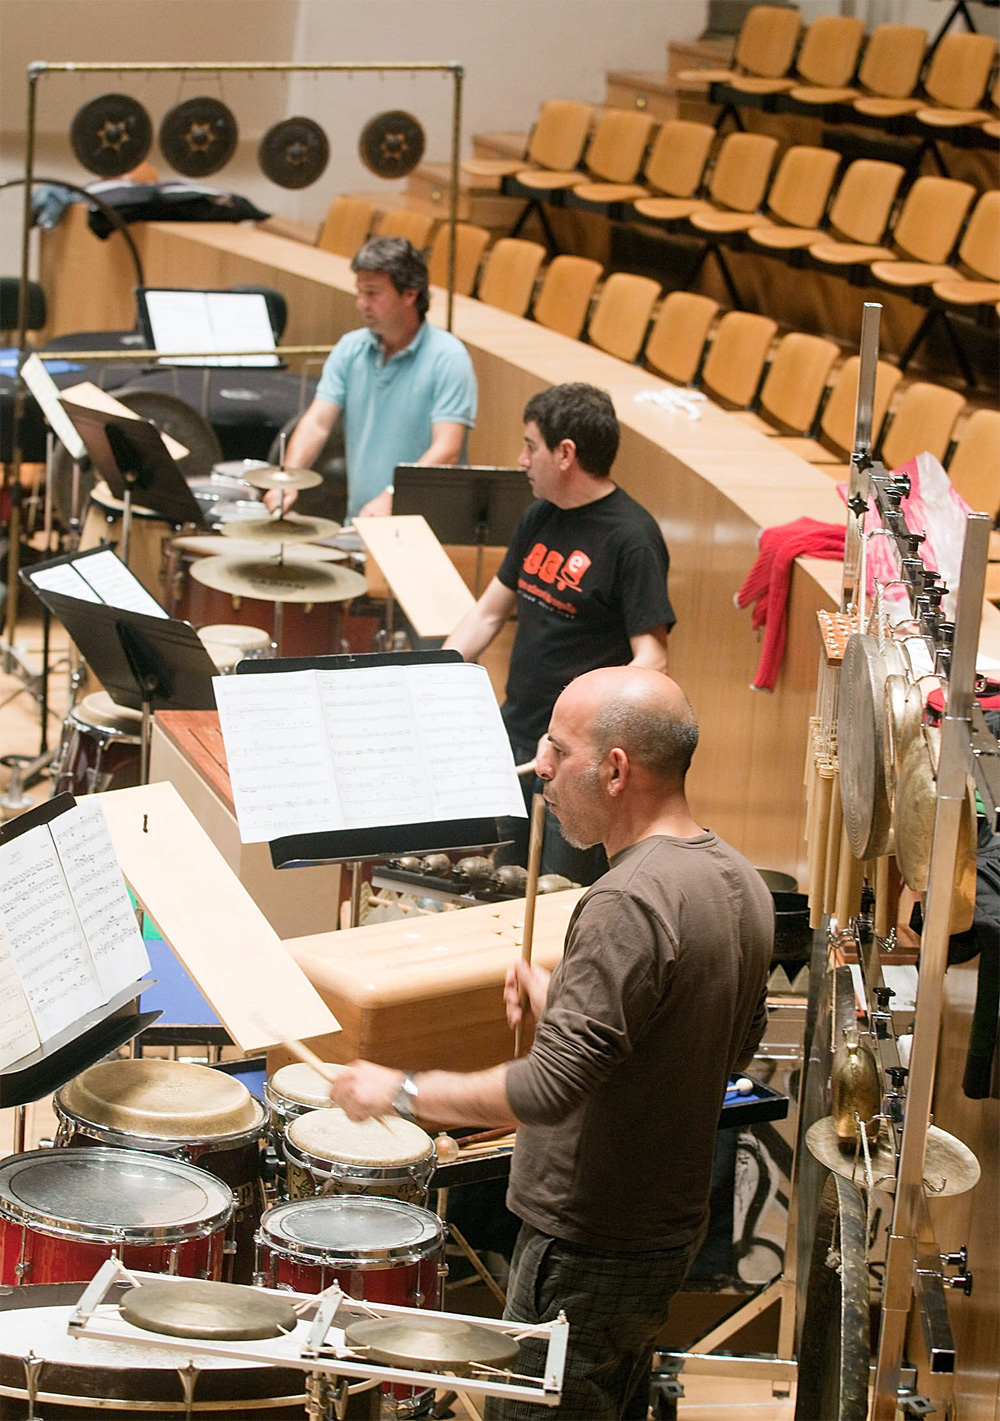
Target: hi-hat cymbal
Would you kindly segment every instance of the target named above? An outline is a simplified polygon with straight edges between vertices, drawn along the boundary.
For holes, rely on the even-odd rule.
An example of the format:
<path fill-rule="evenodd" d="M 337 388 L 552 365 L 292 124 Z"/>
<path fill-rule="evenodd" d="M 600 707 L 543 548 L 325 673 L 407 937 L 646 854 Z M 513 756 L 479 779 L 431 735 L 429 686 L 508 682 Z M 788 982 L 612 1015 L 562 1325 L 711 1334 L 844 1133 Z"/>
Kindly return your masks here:
<path fill-rule="evenodd" d="M 468 1374 L 476 1363 L 498 1368 L 509 1367 L 518 1355 L 518 1344 L 508 1335 L 457 1319 L 415 1316 L 413 1320 L 400 1318 L 367 1320 L 350 1325 L 346 1330 L 346 1340 L 351 1348 L 362 1349 L 369 1360 L 386 1365 L 397 1365 L 413 1369 Z"/>
<path fill-rule="evenodd" d="M 929 1195 L 936 1197 L 962 1194 L 975 1187 L 980 1177 L 980 1166 L 975 1154 L 960 1140 L 935 1126 L 930 1126 L 927 1135 L 923 1175 L 924 1185 Z M 830 1170 L 862 1187 L 866 1184 L 865 1162 L 861 1149 L 842 1148 L 832 1115 L 816 1121 L 806 1132 L 806 1142 L 811 1154 Z M 868 1149 L 876 1189 L 890 1193 L 895 1191 L 896 1159 L 884 1136 Z"/>
<path fill-rule="evenodd" d="M 234 596 L 254 598 L 268 601 L 310 603 L 348 601 L 365 593 L 368 587 L 365 578 L 356 572 L 333 564 L 286 561 L 274 563 L 216 557 L 200 560 L 191 566 L 191 575 L 202 584 Z"/>
<path fill-rule="evenodd" d="M 316 486 L 322 483 L 322 475 L 315 470 L 267 465 L 243 474 L 244 481 L 254 487 L 264 489 L 304 489 Z"/>
<path fill-rule="evenodd" d="M 277 1337 L 295 1330 L 297 1318 L 292 1305 L 283 1299 L 243 1286 L 203 1280 L 185 1280 L 175 1283 L 146 1283 L 131 1290 L 121 1304 L 120 1312 L 124 1320 L 144 1330 L 178 1337 L 217 1340 L 251 1340 Z"/>
<path fill-rule="evenodd" d="M 321 539 L 333 537 L 341 531 L 339 523 L 328 519 L 307 517 L 288 512 L 277 518 L 243 519 L 221 525 L 222 536 L 266 542 L 293 542 L 300 541 L 315 542 Z"/>
<path fill-rule="evenodd" d="M 197 534 L 180 536 L 172 540 L 172 546 L 179 551 L 208 556 L 222 556 L 232 559 L 260 561 L 281 556 L 284 546 L 276 541 L 270 544 L 253 540 L 242 540 L 237 537 L 224 538 L 218 535 Z M 335 547 L 328 547 L 310 543 L 296 542 L 291 550 L 285 550 L 285 559 L 290 562 L 338 562 L 347 560 L 348 554 Z"/>

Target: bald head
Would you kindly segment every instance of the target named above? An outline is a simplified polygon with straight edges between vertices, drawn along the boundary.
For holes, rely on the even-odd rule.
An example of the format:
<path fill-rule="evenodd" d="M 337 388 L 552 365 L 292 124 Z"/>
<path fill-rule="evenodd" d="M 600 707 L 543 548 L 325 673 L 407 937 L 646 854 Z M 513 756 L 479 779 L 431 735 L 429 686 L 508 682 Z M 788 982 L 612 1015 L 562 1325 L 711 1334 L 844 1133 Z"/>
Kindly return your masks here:
<path fill-rule="evenodd" d="M 627 666 L 598 669 L 580 676 L 567 687 L 557 703 L 587 723 L 596 756 L 601 759 L 615 746 L 625 751 L 631 764 L 666 782 L 682 784 L 698 741 L 698 725 L 686 696 L 677 683 L 660 672 L 646 668 Z"/>

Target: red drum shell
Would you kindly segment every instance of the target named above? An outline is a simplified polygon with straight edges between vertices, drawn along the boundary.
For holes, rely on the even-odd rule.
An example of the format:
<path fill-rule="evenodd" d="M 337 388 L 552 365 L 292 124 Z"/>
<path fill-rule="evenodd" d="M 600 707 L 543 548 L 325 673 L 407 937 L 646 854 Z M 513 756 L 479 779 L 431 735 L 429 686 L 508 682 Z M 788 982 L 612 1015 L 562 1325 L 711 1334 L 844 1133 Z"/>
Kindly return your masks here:
<path fill-rule="evenodd" d="M 132 511 L 128 567 L 157 601 L 163 604 L 164 588 L 163 574 L 165 545 L 175 532 L 173 526 L 151 510 L 133 504 Z M 113 496 L 106 483 L 98 481 L 93 490 L 83 519 L 79 548 L 83 551 L 96 547 L 103 542 L 112 542 L 120 558 L 122 533 L 122 502 Z"/>
<path fill-rule="evenodd" d="M 66 740 L 57 782 L 58 790 L 67 790 L 77 796 L 136 786 L 140 781 L 141 741 L 141 716 L 127 708 L 117 706 L 104 691 L 87 696 L 69 711 L 66 720 Z M 108 707 L 112 714 L 105 713 L 104 707 Z"/>

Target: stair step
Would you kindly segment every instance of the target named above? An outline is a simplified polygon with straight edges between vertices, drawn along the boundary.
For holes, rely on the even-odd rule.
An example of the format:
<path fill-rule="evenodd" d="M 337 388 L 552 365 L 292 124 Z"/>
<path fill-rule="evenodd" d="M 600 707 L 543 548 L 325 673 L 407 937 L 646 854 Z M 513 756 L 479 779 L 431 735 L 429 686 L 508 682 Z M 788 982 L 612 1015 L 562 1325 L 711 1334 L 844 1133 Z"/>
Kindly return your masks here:
<path fill-rule="evenodd" d="M 671 79 L 662 73 L 645 71 L 608 71 L 606 75 L 606 104 L 608 108 L 633 109 L 647 113 L 660 120 L 667 120 L 677 116 L 677 100 L 675 87 Z"/>
<path fill-rule="evenodd" d="M 473 156 L 477 158 L 518 159 L 522 158 L 526 150 L 529 136 L 526 132 L 506 131 L 499 131 L 473 135 Z"/>
<path fill-rule="evenodd" d="M 731 64 L 735 50 L 735 38 L 730 36 L 687 41 L 669 41 L 667 48 L 667 73 L 672 76 L 685 69 L 706 68 L 725 68 Z"/>
<path fill-rule="evenodd" d="M 514 224 L 524 204 L 522 199 L 502 196 L 489 182 L 480 182 L 460 176 L 458 191 L 458 220 L 507 231 Z M 409 176 L 404 205 L 417 210 L 432 213 L 442 219 L 447 218 L 449 207 L 450 164 L 446 162 L 423 162 Z"/>

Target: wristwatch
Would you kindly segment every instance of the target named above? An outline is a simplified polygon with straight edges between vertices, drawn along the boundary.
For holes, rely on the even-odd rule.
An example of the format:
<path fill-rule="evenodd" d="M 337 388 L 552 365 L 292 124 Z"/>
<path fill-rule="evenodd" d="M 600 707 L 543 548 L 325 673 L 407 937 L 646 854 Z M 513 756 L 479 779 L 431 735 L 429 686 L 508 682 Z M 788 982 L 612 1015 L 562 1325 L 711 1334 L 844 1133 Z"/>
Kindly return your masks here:
<path fill-rule="evenodd" d="M 392 1107 L 395 1113 L 403 1119 L 411 1123 L 416 1123 L 416 1104 L 418 1097 L 418 1088 L 415 1073 L 409 1072 L 404 1075 L 403 1079 L 392 1100 Z"/>

